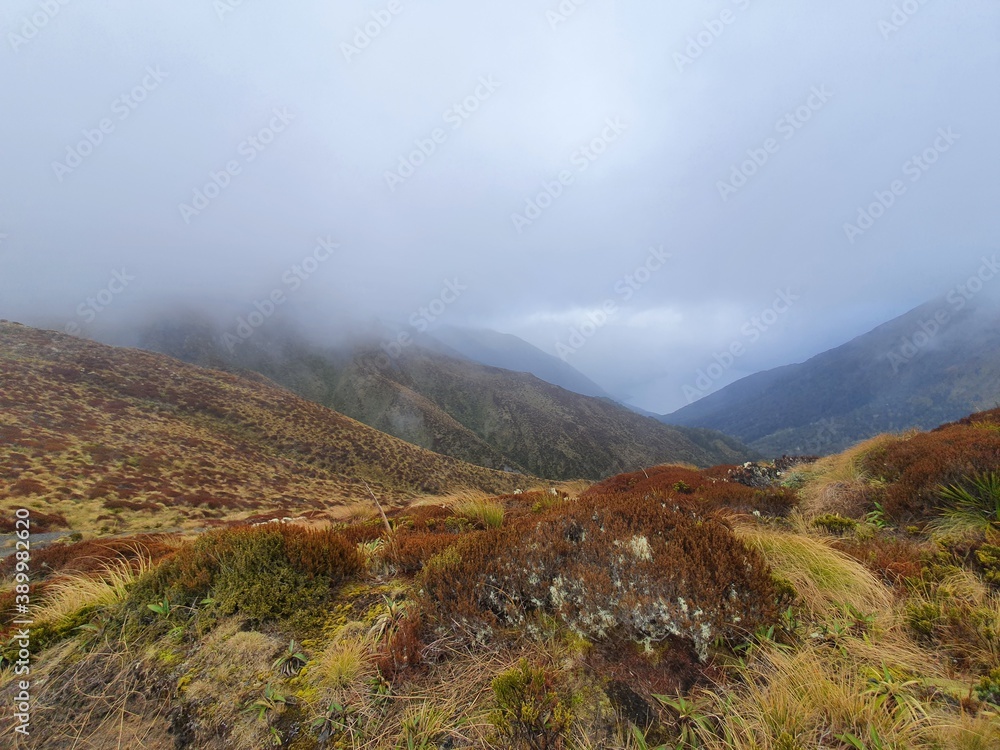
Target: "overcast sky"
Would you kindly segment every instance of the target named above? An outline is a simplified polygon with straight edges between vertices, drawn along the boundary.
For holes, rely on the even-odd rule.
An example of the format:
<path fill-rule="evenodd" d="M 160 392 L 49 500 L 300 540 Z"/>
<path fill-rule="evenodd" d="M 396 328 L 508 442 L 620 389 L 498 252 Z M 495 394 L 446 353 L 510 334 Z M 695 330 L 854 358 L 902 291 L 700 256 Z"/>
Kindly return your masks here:
<path fill-rule="evenodd" d="M 999 246 L 1000 3 L 995 0 L 688 1 L 570 0 L 334 2 L 253 0 L 174 0 L 163 4 L 114 0 L 4 0 L 0 62 L 0 317 L 88 330 L 146 309 L 174 310 L 197 301 L 242 316 L 273 292 L 281 292 L 276 315 L 297 316 L 318 332 L 342 319 L 425 320 L 421 307 L 447 324 L 487 326 L 516 334 L 571 363 L 615 394 L 661 414 L 685 404 L 699 371 L 721 359 L 707 392 L 752 372 L 802 359 L 834 346 L 942 292 L 973 273 Z"/>

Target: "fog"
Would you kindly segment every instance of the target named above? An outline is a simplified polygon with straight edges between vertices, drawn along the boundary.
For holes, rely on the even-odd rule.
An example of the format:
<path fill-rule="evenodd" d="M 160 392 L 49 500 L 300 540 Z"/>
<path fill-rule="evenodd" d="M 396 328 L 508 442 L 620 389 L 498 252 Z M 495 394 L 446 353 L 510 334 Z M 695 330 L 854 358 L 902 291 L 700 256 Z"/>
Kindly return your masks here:
<path fill-rule="evenodd" d="M 202 307 L 229 324 L 257 309 L 293 321 L 317 337 L 380 320 L 403 327 L 478 326 L 513 333 L 566 360 L 621 399 L 659 414 L 681 407 L 698 371 L 738 343 L 742 351 L 710 390 L 758 370 L 797 361 L 833 347 L 962 283 L 998 252 L 1000 7 L 995 1 L 844 0 L 836 4 L 727 0 L 668 3 L 593 0 L 417 3 L 401 0 L 358 3 L 184 0 L 160 3 L 5 0 L 0 55 L 0 270 L 0 317 L 84 335 Z"/>

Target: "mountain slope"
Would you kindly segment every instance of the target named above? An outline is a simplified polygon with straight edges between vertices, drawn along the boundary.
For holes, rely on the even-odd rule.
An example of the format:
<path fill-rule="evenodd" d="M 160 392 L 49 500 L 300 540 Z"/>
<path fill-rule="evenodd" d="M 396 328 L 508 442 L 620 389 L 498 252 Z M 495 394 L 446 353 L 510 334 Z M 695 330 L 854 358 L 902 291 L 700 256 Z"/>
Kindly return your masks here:
<path fill-rule="evenodd" d="M 209 324 L 161 323 L 146 332 L 139 345 L 195 362 L 229 369 L 258 371 L 300 394 L 400 438 L 470 462 L 499 469 L 518 470 L 553 479 L 594 478 L 664 462 L 682 461 L 702 465 L 739 462 L 749 457 L 746 447 L 721 434 L 668 427 L 612 402 L 580 395 L 543 381 L 532 375 L 490 367 L 411 345 L 392 360 L 375 344 L 358 343 L 330 348 L 308 343 L 287 330 L 262 328 L 229 355 Z"/>
<path fill-rule="evenodd" d="M 510 492 L 519 480 L 515 476 L 475 466 L 413 446 L 297 396 L 259 376 L 245 377 L 200 368 L 157 354 L 107 346 L 0 321 L 0 499 L 6 508 L 27 504 L 40 513 L 62 515 L 73 528 L 110 531 L 161 528 L 269 512 L 331 511 L 341 505 L 369 497 L 364 481 L 389 502 L 468 487 Z"/>
<path fill-rule="evenodd" d="M 738 437 L 763 453 L 827 453 L 843 449 L 857 441 L 881 433 L 915 428 L 926 429 L 994 405 L 1000 398 L 1000 307 L 995 299 L 967 298 L 953 291 L 801 364 L 791 365 L 749 376 L 661 419 L 667 423 L 718 429 Z"/>
<path fill-rule="evenodd" d="M 442 327 L 434 331 L 433 337 L 462 356 L 475 362 L 512 371 L 529 373 L 542 380 L 579 394 L 600 398 L 614 399 L 606 391 L 566 362 L 541 350 L 516 336 L 486 329 L 469 329 L 453 327 Z"/>

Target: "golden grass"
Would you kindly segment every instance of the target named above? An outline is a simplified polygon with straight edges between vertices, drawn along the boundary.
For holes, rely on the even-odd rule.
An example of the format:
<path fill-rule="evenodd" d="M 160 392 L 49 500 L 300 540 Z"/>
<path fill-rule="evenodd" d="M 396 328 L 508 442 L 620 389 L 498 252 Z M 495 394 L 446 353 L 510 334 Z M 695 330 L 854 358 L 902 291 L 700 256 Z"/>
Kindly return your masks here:
<path fill-rule="evenodd" d="M 802 499 L 801 510 L 809 520 L 823 514 L 834 513 L 853 518 L 863 515 L 873 498 L 876 487 L 872 479 L 862 468 L 863 459 L 871 452 L 890 444 L 906 439 L 907 435 L 881 434 L 858 444 L 841 453 L 823 458 L 797 470 L 805 482 L 799 490 Z"/>
<path fill-rule="evenodd" d="M 458 515 L 481 524 L 487 528 L 498 528 L 502 525 L 504 518 L 504 508 L 502 504 L 496 501 L 486 500 L 467 500 L 453 506 L 452 510 Z"/>
<path fill-rule="evenodd" d="M 132 583 L 140 576 L 153 567 L 145 557 L 139 557 L 137 565 L 125 560 L 114 561 L 97 575 L 71 574 L 58 576 L 47 586 L 45 599 L 35 612 L 35 619 L 40 622 L 58 622 L 68 618 L 85 607 L 109 606 L 124 600 Z"/>
<path fill-rule="evenodd" d="M 890 609 L 892 599 L 891 591 L 860 563 L 846 554 L 834 549 L 823 539 L 799 533 L 777 531 L 758 526 L 738 525 L 733 529 L 738 537 L 761 552 L 774 572 L 791 583 L 807 608 L 815 613 L 828 612 L 846 603 L 862 613 L 884 612 Z"/>

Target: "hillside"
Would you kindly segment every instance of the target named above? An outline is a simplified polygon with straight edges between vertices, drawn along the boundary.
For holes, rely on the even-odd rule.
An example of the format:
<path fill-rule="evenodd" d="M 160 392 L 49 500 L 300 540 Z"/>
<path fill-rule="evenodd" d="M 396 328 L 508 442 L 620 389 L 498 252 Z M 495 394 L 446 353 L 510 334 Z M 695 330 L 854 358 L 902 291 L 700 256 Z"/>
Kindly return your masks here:
<path fill-rule="evenodd" d="M 250 378 L 204 369 L 144 351 L 111 347 L 3 321 L 0 325 L 0 499 L 6 524 L 14 506 L 25 506 L 54 517 L 52 524 L 95 533 L 200 525 L 258 514 L 321 515 L 343 511 L 345 506 L 369 498 L 364 481 L 391 503 L 421 494 L 441 494 L 466 487 L 501 492 L 515 488 L 515 476 L 474 466 L 411 445 L 293 394 L 259 376 Z"/>
<path fill-rule="evenodd" d="M 845 344 L 801 363 L 751 375 L 662 418 L 665 423 L 710 428 L 734 435 L 765 455 L 831 453 L 879 433 L 930 428 L 980 409 L 993 407 L 1000 399 L 1000 305 L 995 299 L 974 298 L 970 301 L 952 291 L 913 310 Z"/>
<path fill-rule="evenodd" d="M 882 436 L 817 462 L 697 469 L 661 465 L 564 492 L 538 491 L 447 503 L 423 502 L 393 512 L 388 530 L 379 520 L 227 526 L 187 537 L 158 536 L 56 545 L 32 552 L 31 735 L 14 738 L 11 747 L 33 749 L 142 747 L 154 750 L 364 749 L 627 750 L 668 747 L 683 750 L 983 750 L 1000 746 L 1000 529 L 999 525 L 1000 409 L 910 436 Z M 17 694 L 13 561 L 0 564 L 0 697 L 10 705 Z"/>
<path fill-rule="evenodd" d="M 433 338 L 461 356 L 481 364 L 511 371 L 529 373 L 544 381 L 576 393 L 597 398 L 613 399 L 611 395 L 568 363 L 541 350 L 516 336 L 485 329 L 471 329 L 452 327 L 441 327 L 434 330 Z"/>
<path fill-rule="evenodd" d="M 144 331 L 138 345 L 206 366 L 261 373 L 293 391 L 401 439 L 468 462 L 499 469 L 522 471 L 549 479 L 598 478 L 656 463 L 684 461 L 702 466 L 742 461 L 754 455 L 737 441 L 714 431 L 668 427 L 608 400 L 580 395 L 543 381 L 533 375 L 489 367 L 410 344 L 395 358 L 388 358 L 376 343 L 356 342 L 327 346 L 311 343 L 288 330 L 262 328 L 230 354 L 221 344 L 218 332 L 205 322 L 190 321 L 179 324 L 161 323 Z"/>

